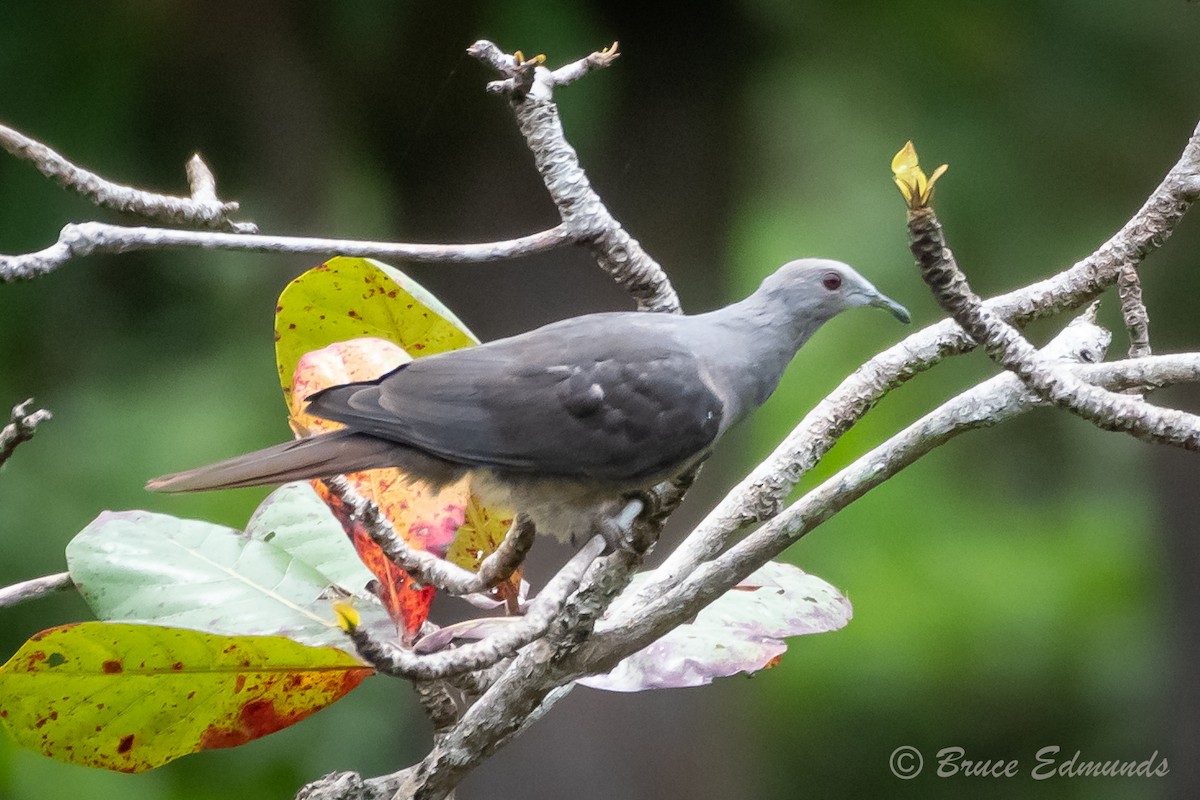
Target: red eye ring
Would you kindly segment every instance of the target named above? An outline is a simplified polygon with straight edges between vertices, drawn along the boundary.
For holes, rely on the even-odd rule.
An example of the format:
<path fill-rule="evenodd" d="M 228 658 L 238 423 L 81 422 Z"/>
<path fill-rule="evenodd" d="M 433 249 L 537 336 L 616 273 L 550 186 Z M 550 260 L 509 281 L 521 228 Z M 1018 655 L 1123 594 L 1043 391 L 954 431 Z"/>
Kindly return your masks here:
<path fill-rule="evenodd" d="M 828 291 L 835 291 L 841 288 L 843 281 L 842 276 L 836 272 L 831 272 L 826 273 L 822 278 L 822 284 Z"/>

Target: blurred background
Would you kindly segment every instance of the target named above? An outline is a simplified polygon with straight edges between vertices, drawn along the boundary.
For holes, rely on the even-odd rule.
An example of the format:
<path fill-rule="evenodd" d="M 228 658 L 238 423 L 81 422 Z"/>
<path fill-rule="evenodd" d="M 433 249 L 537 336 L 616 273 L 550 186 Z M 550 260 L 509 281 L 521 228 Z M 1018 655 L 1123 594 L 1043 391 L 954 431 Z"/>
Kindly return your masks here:
<path fill-rule="evenodd" d="M 1177 157 L 1200 116 L 1200 5 L 1178 0 L 1015 0 L 1005 3 L 748 0 L 703 4 L 675 2 L 234 2 L 4 2 L 0 7 L 0 119 L 115 181 L 182 194 L 184 160 L 198 150 L 215 170 L 221 195 L 267 232 L 412 241 L 484 241 L 534 232 L 557 222 L 504 102 L 482 91 L 490 75 L 463 52 L 478 37 L 564 63 L 620 39 L 621 60 L 558 94 L 566 131 L 609 208 L 669 271 L 688 310 L 704 310 L 743 295 L 781 262 L 807 254 L 846 259 L 913 311 L 917 329 L 941 316 L 910 265 L 901 200 L 890 179 L 889 159 L 911 137 L 927 168 L 948 161 L 937 204 L 951 243 L 978 291 L 989 296 L 1059 270 L 1094 250 L 1132 214 Z M 841 632 L 794 640 L 777 669 L 697 689 L 619 696 L 580 689 L 465 782 L 459 798 L 1069 797 L 1195 797 L 1200 790 L 1200 591 L 1196 587 L 1200 459 L 1097 430 L 1065 414 L 1042 411 L 944 447 L 824 525 L 785 557 L 846 591 L 856 619 Z M 64 569 L 64 544 L 103 509 L 145 508 L 242 527 L 266 490 L 171 498 L 143 492 L 145 478 L 274 443 L 289 435 L 275 374 L 271 322 L 277 292 L 314 259 L 180 251 L 82 259 L 34 282 L 0 286 L 0 407 L 33 396 L 56 415 L 0 472 L 0 585 Z M 391 771 L 425 754 L 430 732 L 407 685 L 378 678 L 303 724 L 241 748 L 190 756 L 142 777 L 61 765 L 0 739 L 0 799 L 77 796 L 123 800 L 286 797 L 329 770 Z M 571 251 L 490 266 L 405 266 L 486 340 L 587 311 L 631 307 L 583 253 Z M 908 334 L 882 313 L 838 318 L 806 347 L 771 403 L 715 456 L 660 547 L 667 549 L 821 397 L 866 358 Z M 1143 271 L 1155 351 L 1198 350 L 1200 220 L 1188 219 Z M 8 156 L 0 157 L 0 253 L 42 249 L 68 221 L 111 219 Z M 804 482 L 808 487 L 939 402 L 995 371 L 981 353 L 949 361 L 886 398 Z M 1085 760 L 1168 758 L 1166 779 L 1028 779 L 1036 751 L 1052 744 Z M 89 615 L 77 596 L 64 595 L 0 612 L 3 657 L 38 629 Z M 932 754 L 955 745 L 977 759 L 1019 759 L 1023 776 L 1006 780 L 933 777 Z M 888 772 L 888 754 L 904 744 L 926 753 L 926 774 L 904 783 Z M 1118 328 L 1112 358 L 1126 346 L 1112 294 L 1101 317 Z M 1198 392 L 1180 388 L 1157 399 L 1195 410 Z M 1037 323 L 1029 335 L 1045 342 L 1066 318 Z M 567 552 L 539 542 L 542 564 L 561 562 Z"/>

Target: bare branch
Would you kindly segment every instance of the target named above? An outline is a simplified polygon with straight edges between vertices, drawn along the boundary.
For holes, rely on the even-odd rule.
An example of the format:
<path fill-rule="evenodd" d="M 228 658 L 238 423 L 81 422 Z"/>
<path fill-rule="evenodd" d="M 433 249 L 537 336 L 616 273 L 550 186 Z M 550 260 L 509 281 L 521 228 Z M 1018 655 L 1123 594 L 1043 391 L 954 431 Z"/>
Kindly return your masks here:
<path fill-rule="evenodd" d="M 52 414 L 48 410 L 42 409 L 30 412 L 29 408 L 33 402 L 31 398 L 13 407 L 9 423 L 0 432 L 0 465 L 4 464 L 12 455 L 18 445 L 31 439 L 41 423 L 52 418 Z"/>
<path fill-rule="evenodd" d="M 925 281 L 933 291 L 939 303 L 974 340 L 983 344 L 988 355 L 999 364 L 1010 370 L 1039 395 L 1106 430 L 1129 433 L 1143 440 L 1195 450 L 1200 449 L 1200 417 L 1177 410 L 1159 408 L 1132 396 L 1114 393 L 1087 383 L 1064 370 L 1058 369 L 1034 349 L 1015 328 L 984 306 L 973 292 L 945 242 L 943 231 L 931 207 L 922 207 L 908 212 L 911 249 Z"/>
<path fill-rule="evenodd" d="M 74 584 L 68 571 L 29 580 L 8 586 L 0 589 L 0 608 L 12 606 L 49 594 L 73 588 Z"/>
<path fill-rule="evenodd" d="M 395 676 L 427 681 L 486 668 L 514 655 L 520 649 L 544 634 L 555 620 L 569 596 L 578 587 L 604 547 L 604 540 L 597 535 L 580 549 L 529 604 L 524 617 L 512 618 L 511 624 L 483 640 L 467 644 L 455 649 L 429 654 L 418 654 L 407 648 L 374 639 L 365 628 L 356 628 L 350 634 L 361 656 L 379 671 Z M 600 569 L 615 556 L 597 562 Z"/>
<path fill-rule="evenodd" d="M 186 170 L 192 191 L 192 197 L 180 197 L 148 192 L 112 182 L 74 164 L 52 149 L 7 126 L 0 125 L 0 146 L 14 156 L 30 162 L 44 175 L 65 189 L 76 192 L 98 205 L 167 224 L 187 225 L 248 233 L 257 230 L 252 223 L 235 223 L 229 217 L 239 209 L 237 202 L 222 202 L 217 199 L 215 178 L 197 154 L 187 164 Z"/>
<path fill-rule="evenodd" d="M 513 73 L 525 68 L 514 56 L 506 55 L 490 42 L 480 41 L 467 50 L 470 54 L 510 77 L 498 85 L 509 97 L 520 128 L 548 191 L 573 239 L 590 250 L 600 266 L 621 286 L 633 296 L 642 310 L 677 313 L 681 310 L 678 297 L 664 271 L 620 225 L 594 190 L 579 162 L 577 154 L 566 139 L 552 94 L 556 73 L 536 66 L 529 89 L 521 91 Z M 611 62 L 616 56 L 608 50 L 588 56 L 593 64 L 588 70 Z M 577 64 L 568 66 L 564 75 L 582 76 L 585 70 Z"/>
<path fill-rule="evenodd" d="M 886 480 L 944 441 L 974 428 L 997 424 L 1031 408 L 1048 404 L 1034 395 L 1020 381 L 1013 382 L 1008 374 L 999 376 L 1007 382 L 993 384 L 993 396 L 980 405 L 980 415 L 991 414 L 987 420 L 971 414 L 959 420 L 949 419 L 955 414 L 964 414 L 964 409 L 944 406 L 853 463 L 714 561 L 713 568 L 720 572 L 737 571 L 751 564 L 756 568 L 851 502 Z M 1176 383 L 1200 381 L 1200 352 L 1180 355 L 1163 356 L 1093 365 L 1079 365 L 1063 368 L 1081 380 L 1115 389 L 1136 385 L 1164 386 Z"/>
<path fill-rule="evenodd" d="M 416 244 L 285 236 L 257 235 L 142 227 L 127 227 L 94 222 L 67 225 L 63 228 L 55 245 L 35 253 L 9 256 L 0 255 L 0 282 L 33 278 L 54 270 L 74 258 L 100 253 L 116 254 L 144 250 L 186 248 L 284 254 L 338 255 L 401 259 L 422 262 L 471 263 L 495 261 L 548 251 L 575 241 L 564 225 L 513 240 L 471 244 Z"/>
<path fill-rule="evenodd" d="M 1129 358 L 1138 358 L 1148 356 L 1152 353 L 1149 338 L 1149 325 L 1148 312 L 1143 300 L 1140 279 L 1137 269 L 1132 266 L 1125 266 L 1118 273 L 1118 292 L 1123 318 L 1130 338 L 1128 352 Z"/>
<path fill-rule="evenodd" d="M 776 449 L 724 498 L 658 569 L 661 578 L 643 589 L 644 596 L 653 597 L 720 550 L 746 525 L 775 516 L 796 484 L 844 434 L 887 393 L 950 356 L 968 352 L 976 345 L 953 320 L 944 320 L 911 335 L 867 361 L 808 413 Z M 1116 282 L 1121 268 L 1139 263 L 1163 244 L 1193 202 L 1200 196 L 1200 125 L 1196 126 L 1180 158 L 1140 208 L 1121 229 L 1091 255 L 1050 278 L 986 301 L 983 306 L 1016 326 L 1087 303 Z"/>
<path fill-rule="evenodd" d="M 736 585 L 743 578 L 854 501 L 940 445 L 967 431 L 992 426 L 1046 403 L 1031 392 L 1014 374 L 1004 373 L 951 400 L 844 468 L 717 558 L 701 563 L 680 579 L 674 588 L 662 588 L 653 595 L 641 594 L 635 615 L 616 616 L 600 625 L 577 661 L 588 671 L 609 671 L 623 658 L 654 641 Z M 1079 379 L 1114 388 L 1136 385 L 1163 386 L 1174 383 L 1200 381 L 1200 352 L 1100 364 L 1080 364 L 1067 368 Z M 1085 319 L 1068 327 L 1044 352 L 1045 356 L 1080 361 L 1101 355 L 1111 335 Z"/>
<path fill-rule="evenodd" d="M 424 551 L 412 548 L 398 535 L 390 521 L 374 502 L 355 491 L 342 475 L 323 479 L 334 499 L 342 504 L 343 509 L 333 508 L 335 514 L 362 522 L 364 529 L 389 559 L 419 582 L 457 596 L 486 592 L 510 578 L 523 561 L 535 536 L 534 527 L 526 516 L 519 513 L 498 548 L 482 561 L 476 573 Z"/>
<path fill-rule="evenodd" d="M 419 765 L 379 779 L 395 789 L 397 797 L 444 798 L 475 765 L 535 721 L 570 690 L 571 682 L 578 674 L 572 660 L 616 595 L 623 590 L 660 532 L 664 513 L 671 512 L 687 487 L 685 482 L 680 488 L 665 487 L 659 499 L 663 506 L 643 507 L 629 536 L 634 548 L 619 550 L 594 562 L 579 586 L 545 630 L 545 635 L 530 641 L 503 670 L 493 670 L 487 690 L 468 709 L 456 725 L 440 736 L 430 754 Z M 601 538 L 596 537 L 584 548 L 598 546 Z M 635 509 L 636 499 L 626 509 Z"/>
<path fill-rule="evenodd" d="M 552 86 L 564 86 L 582 78 L 592 71 L 610 66 L 620 55 L 618 42 L 614 41 L 611 45 L 597 52 L 592 53 L 582 59 L 552 71 L 546 80 Z"/>
<path fill-rule="evenodd" d="M 642 563 L 643 553 L 633 550 L 620 550 L 598 561 L 585 578 L 578 592 L 570 598 L 544 638 L 537 639 L 522 650 L 486 693 L 468 709 L 456 725 L 445 733 L 422 762 L 399 775 L 404 777 L 396 796 L 438 800 L 446 797 L 467 773 L 493 752 L 516 735 L 566 693 L 566 685 L 580 675 L 577 656 L 588 640 L 593 627 L 618 593 L 626 587 L 634 571 Z"/>

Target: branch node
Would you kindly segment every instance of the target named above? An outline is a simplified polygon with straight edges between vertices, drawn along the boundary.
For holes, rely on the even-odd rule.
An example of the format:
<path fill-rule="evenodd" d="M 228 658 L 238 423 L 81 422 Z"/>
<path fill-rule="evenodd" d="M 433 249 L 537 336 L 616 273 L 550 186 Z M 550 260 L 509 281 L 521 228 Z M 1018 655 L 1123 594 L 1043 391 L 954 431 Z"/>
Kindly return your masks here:
<path fill-rule="evenodd" d="M 33 402 L 31 398 L 15 405 L 11 411 L 9 423 L 0 430 L 0 465 L 4 464 L 12 455 L 16 447 L 32 438 L 40 424 L 52 418 L 51 412 L 45 409 L 29 410 Z"/>
<path fill-rule="evenodd" d="M 203 204 L 217 204 L 216 181 L 213 173 L 197 152 L 186 163 L 185 170 L 191 193 L 192 199 Z M 237 211 L 238 203 L 230 203 L 225 206 L 229 211 Z"/>

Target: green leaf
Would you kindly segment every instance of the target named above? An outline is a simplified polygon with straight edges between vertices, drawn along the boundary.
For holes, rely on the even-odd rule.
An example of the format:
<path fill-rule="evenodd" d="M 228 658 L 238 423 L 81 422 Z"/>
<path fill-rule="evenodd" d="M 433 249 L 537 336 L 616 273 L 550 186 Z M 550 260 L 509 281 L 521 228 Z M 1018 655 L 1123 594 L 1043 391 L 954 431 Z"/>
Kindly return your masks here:
<path fill-rule="evenodd" d="M 176 628 L 110 623 L 90 622 L 53 628 L 33 636 L 0 670 L 0 719 L 20 744 L 62 761 L 124 772 L 142 772 L 198 750 L 236 746 L 287 727 L 341 698 L 373 671 L 337 648 L 311 648 L 282 637 L 229 637 Z"/>
<path fill-rule="evenodd" d="M 103 512 L 68 544 L 66 552 L 70 574 L 94 613 L 101 619 L 146 622 L 218 633 L 284 635 L 303 643 L 349 646 L 325 597 L 333 581 L 313 566 L 271 542 L 250 538 L 235 529 L 143 511 Z M 364 602 L 362 609 L 373 629 L 383 610 Z"/>
<path fill-rule="evenodd" d="M 277 305 L 275 323 L 277 366 L 286 401 L 291 406 L 293 372 L 301 356 L 334 343 L 364 337 L 378 337 L 397 343 L 410 355 L 416 358 L 479 343 L 460 320 L 428 291 L 398 270 L 371 259 L 336 257 L 294 279 L 282 292 Z"/>
<path fill-rule="evenodd" d="M 308 481 L 301 481 L 283 485 L 270 494 L 256 510 L 246 527 L 246 535 L 284 550 L 297 560 L 312 567 L 334 584 L 354 592 L 361 592 L 374 577 L 364 565 L 336 519 Z"/>

